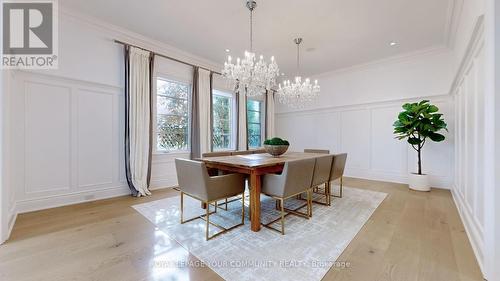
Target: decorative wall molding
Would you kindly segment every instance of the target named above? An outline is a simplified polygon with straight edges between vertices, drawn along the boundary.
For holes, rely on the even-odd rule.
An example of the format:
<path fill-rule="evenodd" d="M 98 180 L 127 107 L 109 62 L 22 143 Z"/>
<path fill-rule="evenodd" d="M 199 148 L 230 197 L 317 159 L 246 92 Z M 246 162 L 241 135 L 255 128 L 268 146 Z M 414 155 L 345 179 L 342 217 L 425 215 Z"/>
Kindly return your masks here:
<path fill-rule="evenodd" d="M 452 192 L 453 197 L 479 265 L 484 274 L 485 245 L 484 240 L 485 214 L 484 201 L 486 197 L 484 187 L 484 167 L 487 153 L 492 153 L 484 150 L 486 137 L 484 128 L 485 118 L 485 80 L 484 29 L 484 16 L 479 16 L 476 21 L 466 52 L 463 57 L 450 91 L 455 98 L 455 108 L 457 127 L 455 134 L 456 144 L 454 153 L 457 160 L 454 169 L 457 176 Z"/>
<path fill-rule="evenodd" d="M 13 82 L 14 93 L 12 97 L 12 123 L 17 125 L 12 127 L 12 152 L 19 156 L 11 168 L 15 179 L 12 185 L 17 194 L 10 217 L 14 218 L 20 213 L 102 199 L 130 194 L 125 178 L 123 162 L 123 121 L 121 105 L 124 97 L 122 89 L 114 86 L 26 71 L 18 71 Z M 30 137 L 36 140 L 37 144 L 26 141 L 30 132 L 26 131 L 27 118 L 35 122 L 50 117 L 62 110 L 67 111 L 67 116 L 61 119 L 69 125 L 65 130 L 69 134 L 64 142 L 68 142 L 69 156 L 68 162 L 60 162 L 62 158 L 53 155 L 62 152 L 52 147 L 46 151 L 39 151 L 44 158 L 38 158 L 46 165 L 37 165 L 36 175 L 42 176 L 47 182 L 43 189 L 34 189 L 26 183 L 35 175 L 27 173 L 28 155 L 27 149 L 36 152 L 41 142 L 49 145 L 53 142 L 61 142 L 61 138 L 51 134 L 50 130 Z M 153 159 L 152 189 L 177 186 L 174 157 L 186 157 L 186 153 L 154 154 Z M 32 97 L 45 102 L 34 116 L 26 107 Z M 47 167 L 62 165 L 69 168 L 69 173 L 46 173 Z M 69 181 L 60 187 L 55 180 L 63 176 L 69 177 Z M 53 96 L 53 89 L 58 89 L 67 94 Z M 50 126 L 54 122 L 44 122 Z M 29 127 L 32 131 L 36 123 Z M 66 101 L 60 102 L 63 97 Z"/>
<path fill-rule="evenodd" d="M 450 89 L 450 94 L 456 94 L 456 90 L 461 79 L 463 79 L 464 74 L 471 59 L 474 54 L 474 50 L 476 49 L 478 44 L 484 44 L 484 38 L 482 38 L 484 35 L 484 15 L 477 17 L 474 26 L 474 28 L 470 36 L 470 40 L 468 44 L 464 55 L 463 56 Z"/>
<path fill-rule="evenodd" d="M 445 142 L 437 144 L 429 143 L 424 148 L 424 172 L 429 173 L 432 187 L 450 189 L 454 181 L 453 174 L 453 148 L 454 142 L 453 133 L 455 126 L 453 107 L 453 96 L 446 95 L 417 98 L 343 106 L 333 106 L 319 109 L 280 113 L 276 114 L 277 132 L 279 136 L 294 140 L 291 149 L 297 151 L 307 148 L 321 148 L 328 149 L 334 153 L 343 152 L 348 152 L 348 159 L 345 172 L 346 176 L 401 183 L 407 183 L 409 172 L 413 172 L 416 161 L 415 153 L 405 142 L 394 140 L 392 125 L 403 103 L 419 101 L 423 99 L 429 99 L 441 109 L 449 126 L 450 132 Z"/>

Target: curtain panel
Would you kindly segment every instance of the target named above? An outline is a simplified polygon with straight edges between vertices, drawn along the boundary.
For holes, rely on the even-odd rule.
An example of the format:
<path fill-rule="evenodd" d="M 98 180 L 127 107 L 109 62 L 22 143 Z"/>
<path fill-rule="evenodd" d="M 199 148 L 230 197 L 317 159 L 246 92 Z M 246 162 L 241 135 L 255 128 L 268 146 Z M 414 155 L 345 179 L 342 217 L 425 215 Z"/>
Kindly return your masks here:
<path fill-rule="evenodd" d="M 275 101 L 274 96 L 275 92 L 272 90 L 268 91 L 267 90 L 266 97 L 266 126 L 265 139 L 269 139 L 270 138 L 275 137 Z"/>
<path fill-rule="evenodd" d="M 127 182 L 133 196 L 143 196 L 150 195 L 149 187 L 151 176 L 152 144 L 153 144 L 152 109 L 152 91 L 154 58 L 154 54 L 144 50 L 130 46 L 125 46 L 125 165 Z"/>
<path fill-rule="evenodd" d="M 237 150 L 248 150 L 247 131 L 247 108 L 246 110 L 247 104 L 247 100 L 246 95 L 244 91 L 239 91 L 237 94 L 238 119 L 237 124 Z"/>
<path fill-rule="evenodd" d="M 193 86 L 191 108 L 191 159 L 195 159 L 200 158 L 203 153 L 210 152 L 212 144 L 211 141 L 211 121 L 212 115 L 211 110 L 212 106 L 212 77 L 211 72 L 195 66 L 193 77 Z"/>

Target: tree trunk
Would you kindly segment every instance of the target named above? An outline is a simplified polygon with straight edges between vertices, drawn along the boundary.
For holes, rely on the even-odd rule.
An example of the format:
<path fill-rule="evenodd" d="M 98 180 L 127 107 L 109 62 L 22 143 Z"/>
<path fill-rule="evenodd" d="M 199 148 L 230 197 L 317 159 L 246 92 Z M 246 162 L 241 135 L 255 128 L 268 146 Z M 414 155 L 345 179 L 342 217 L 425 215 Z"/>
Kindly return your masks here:
<path fill-rule="evenodd" d="M 418 174 L 421 175 L 422 175 L 422 171 L 421 158 L 421 148 L 423 148 L 419 146 L 418 151 L 417 149 L 418 155 Z"/>

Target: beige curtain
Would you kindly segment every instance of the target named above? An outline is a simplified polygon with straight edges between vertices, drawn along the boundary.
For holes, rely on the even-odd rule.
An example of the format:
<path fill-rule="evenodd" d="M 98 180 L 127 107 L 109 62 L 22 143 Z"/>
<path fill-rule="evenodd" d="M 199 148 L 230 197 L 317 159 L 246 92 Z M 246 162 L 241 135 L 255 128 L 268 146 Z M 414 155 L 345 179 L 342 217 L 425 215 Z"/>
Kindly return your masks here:
<path fill-rule="evenodd" d="M 202 154 L 211 151 L 211 77 L 210 72 L 204 69 L 198 68 L 198 87 L 199 101 L 198 105 L 199 119 L 200 153 Z"/>
<path fill-rule="evenodd" d="M 152 65 L 154 65 L 153 55 L 146 51 L 131 46 L 125 48 L 125 53 L 126 59 L 125 63 L 126 81 L 125 98 L 126 102 L 125 117 L 125 160 L 127 181 L 133 196 L 145 196 L 151 194 L 148 188 L 151 174 L 152 141 L 151 106 L 151 81 Z"/>
<path fill-rule="evenodd" d="M 272 91 L 267 91 L 266 110 L 266 132 L 265 137 L 266 139 L 270 138 L 275 137 L 275 108 L 274 91 L 270 90 Z"/>
<path fill-rule="evenodd" d="M 238 97 L 238 139 L 237 150 L 247 150 L 247 125 L 246 104 L 246 97 L 245 92 L 241 91 L 237 93 Z"/>

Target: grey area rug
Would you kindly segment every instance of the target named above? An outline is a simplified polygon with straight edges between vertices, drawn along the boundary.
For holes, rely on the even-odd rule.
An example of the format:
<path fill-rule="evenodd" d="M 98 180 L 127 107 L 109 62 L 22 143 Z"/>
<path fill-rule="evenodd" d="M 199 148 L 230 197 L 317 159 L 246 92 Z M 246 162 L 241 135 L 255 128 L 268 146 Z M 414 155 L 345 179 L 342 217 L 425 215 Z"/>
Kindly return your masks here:
<path fill-rule="evenodd" d="M 192 254 L 202 261 L 203 265 L 176 264 L 175 257 L 164 257 L 160 255 L 155 258 L 155 264 L 169 267 L 184 266 L 208 266 L 226 280 L 302 280 L 320 280 L 332 266 L 344 266 L 336 261 L 341 254 L 384 199 L 387 194 L 368 190 L 344 187 L 344 198 L 333 198 L 331 207 L 313 204 L 313 217 L 307 220 L 293 215 L 285 217 L 285 236 L 263 227 L 260 232 L 252 232 L 247 217 L 244 225 L 218 236 L 211 240 L 205 242 L 205 221 L 200 219 L 181 225 L 179 221 L 179 212 L 180 200 L 179 196 L 159 200 L 133 206 L 133 208 L 157 226 L 158 230 L 175 240 Z M 241 200 L 229 204 L 229 211 L 218 209 L 217 214 L 211 215 L 209 219 L 225 227 L 239 223 L 241 218 Z M 279 217 L 279 212 L 275 210 L 275 201 L 263 195 L 261 201 L 261 221 L 265 223 Z M 186 196 L 184 204 L 184 219 L 205 213 L 200 207 L 200 202 Z M 284 204 L 288 208 L 293 209 L 303 204 L 301 200 L 291 199 Z M 210 234 L 220 231 L 215 226 L 210 226 Z M 280 226 L 279 220 L 272 225 L 279 230 Z M 248 209 L 248 199 L 245 203 Z"/>

